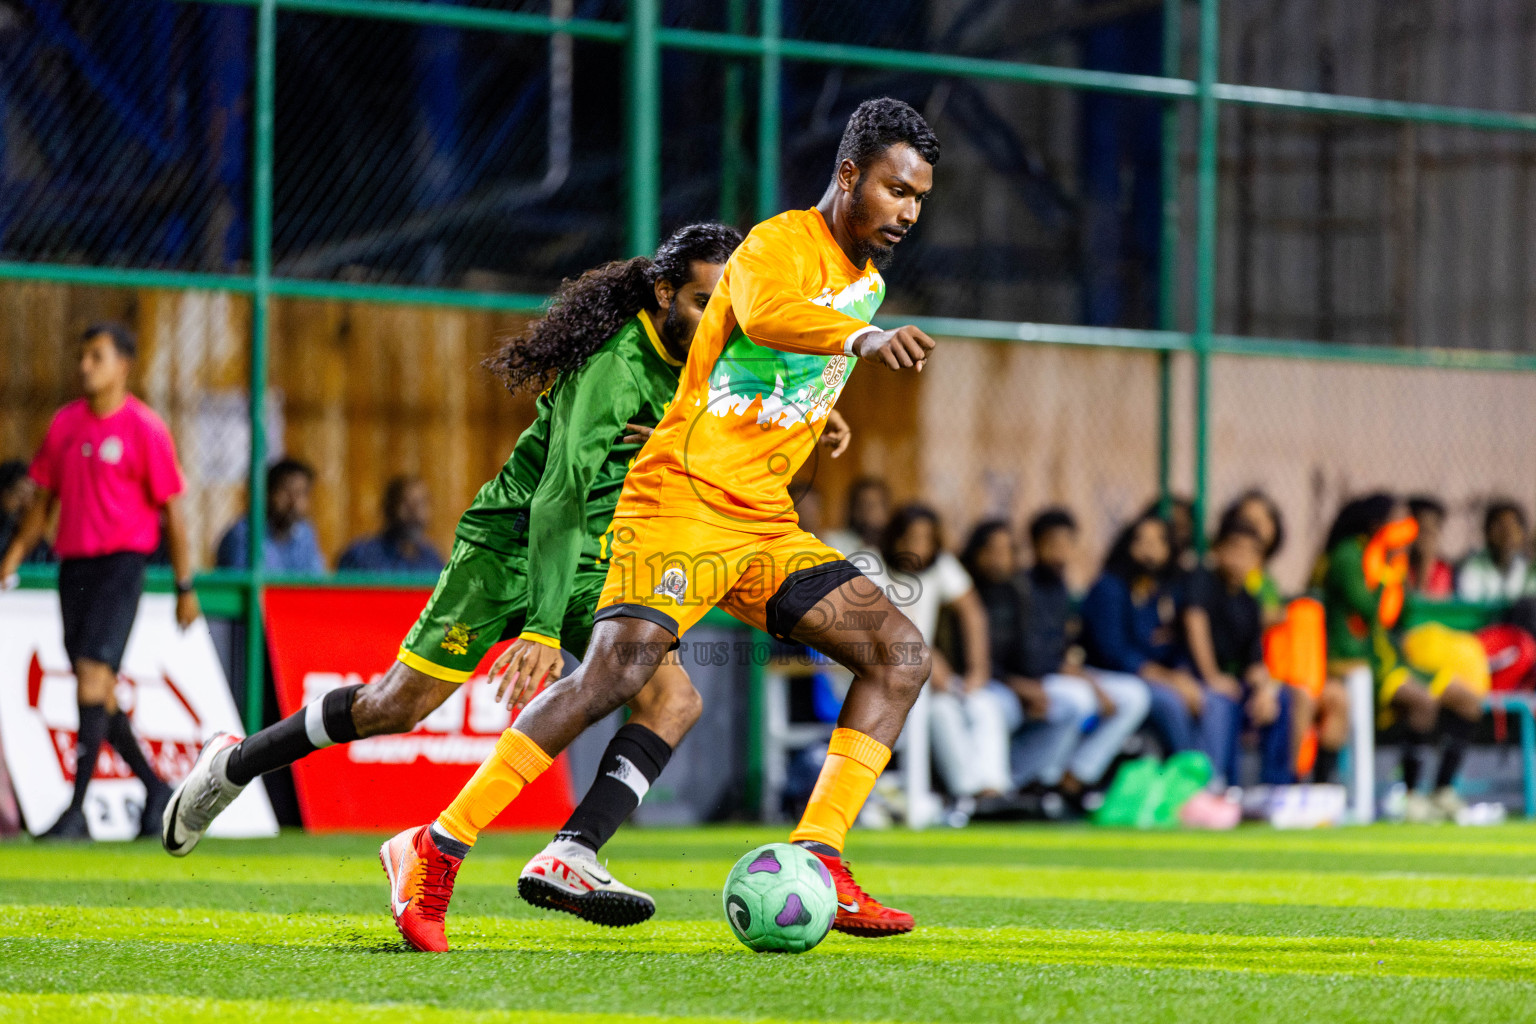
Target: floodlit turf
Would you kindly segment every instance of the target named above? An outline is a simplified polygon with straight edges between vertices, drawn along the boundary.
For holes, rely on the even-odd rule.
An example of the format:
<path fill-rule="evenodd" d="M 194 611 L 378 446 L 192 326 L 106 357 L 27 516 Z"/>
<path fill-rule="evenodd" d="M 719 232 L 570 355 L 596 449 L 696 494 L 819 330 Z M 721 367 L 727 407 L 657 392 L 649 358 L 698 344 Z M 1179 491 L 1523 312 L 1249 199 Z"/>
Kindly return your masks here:
<path fill-rule="evenodd" d="M 732 939 L 721 916 L 718 887 L 736 856 L 782 834 L 763 830 L 625 831 L 606 851 L 619 877 L 658 896 L 656 920 L 627 931 L 599 929 L 527 907 L 515 894 L 516 873 L 545 837 L 489 836 L 462 870 L 448 934 L 457 951 L 442 957 L 404 952 L 385 910 L 386 887 L 375 856 L 380 837 L 286 836 L 262 842 L 207 842 L 187 861 L 172 860 L 154 845 L 50 846 L 0 843 L 0 1021 L 196 1021 L 454 1024 L 765 1020 L 1173 1022 L 1536 1021 L 1536 828 L 1521 824 L 1483 830 L 1393 827 L 1302 833 L 1247 828 L 1227 835 L 1104 832 L 1081 828 L 1007 828 L 855 835 L 848 851 L 860 879 L 877 895 L 916 913 L 920 929 L 911 936 L 868 941 L 835 935 L 803 956 L 754 955 Z"/>

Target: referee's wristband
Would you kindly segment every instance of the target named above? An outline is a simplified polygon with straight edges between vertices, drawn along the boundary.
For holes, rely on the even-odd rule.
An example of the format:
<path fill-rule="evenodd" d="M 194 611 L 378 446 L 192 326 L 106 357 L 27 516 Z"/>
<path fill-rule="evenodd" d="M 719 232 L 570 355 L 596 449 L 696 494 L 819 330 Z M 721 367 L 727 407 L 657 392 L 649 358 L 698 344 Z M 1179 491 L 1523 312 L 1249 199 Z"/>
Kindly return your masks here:
<path fill-rule="evenodd" d="M 186 580 L 177 580 L 174 585 L 176 594 L 179 595 L 191 594 L 194 590 L 194 582 L 190 579 Z"/>

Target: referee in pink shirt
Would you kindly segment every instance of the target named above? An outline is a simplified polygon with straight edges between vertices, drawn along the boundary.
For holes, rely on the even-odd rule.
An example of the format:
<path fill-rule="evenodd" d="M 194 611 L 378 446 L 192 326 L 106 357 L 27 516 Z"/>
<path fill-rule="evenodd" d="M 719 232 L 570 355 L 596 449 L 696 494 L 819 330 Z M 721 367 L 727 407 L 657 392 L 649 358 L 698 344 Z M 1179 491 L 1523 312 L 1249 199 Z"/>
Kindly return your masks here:
<path fill-rule="evenodd" d="M 167 542 L 178 594 L 176 619 L 184 630 L 201 614 L 193 589 L 190 550 L 180 499 L 184 484 L 170 431 L 152 410 L 128 391 L 129 375 L 137 352 L 134 336 L 120 324 L 90 326 L 82 336 L 79 370 L 84 396 L 56 412 L 29 472 L 39 489 L 0 563 L 0 584 L 11 586 L 26 553 L 42 538 L 53 511 L 59 511 L 55 549 L 61 560 L 58 585 L 66 648 L 78 680 L 79 719 L 74 790 L 71 804 L 45 837 L 89 839 L 83 802 L 102 741 L 108 741 L 145 785 L 147 794 L 139 836 L 156 836 L 171 790 L 151 767 L 114 695 L 116 677 L 144 587 L 147 558 L 159 545 L 161 509 L 165 511 Z"/>

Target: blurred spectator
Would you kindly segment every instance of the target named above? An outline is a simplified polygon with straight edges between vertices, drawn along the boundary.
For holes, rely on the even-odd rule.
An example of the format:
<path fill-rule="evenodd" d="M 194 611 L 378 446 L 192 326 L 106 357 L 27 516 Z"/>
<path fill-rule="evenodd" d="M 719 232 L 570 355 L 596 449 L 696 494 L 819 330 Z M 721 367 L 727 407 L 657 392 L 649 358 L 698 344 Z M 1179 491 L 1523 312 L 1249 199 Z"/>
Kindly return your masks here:
<path fill-rule="evenodd" d="M 1285 613 L 1285 600 L 1268 567 L 1283 546 L 1285 538 L 1283 517 L 1277 503 L 1266 493 L 1257 488 L 1242 494 L 1230 504 L 1223 514 L 1218 527 L 1218 534 L 1226 529 L 1231 522 L 1243 521 L 1256 531 L 1263 545 L 1262 564 L 1245 580 L 1245 588 L 1258 601 L 1265 627 L 1283 620 Z"/>
<path fill-rule="evenodd" d="M 1026 665 L 1029 670 L 1085 679 L 1093 691 L 1097 723 L 1078 745 L 1068 764 L 1063 786 L 1069 794 L 1078 788 L 1106 783 L 1105 773 L 1127 738 L 1141 726 L 1149 711 L 1150 695 L 1146 686 L 1133 676 L 1090 668 L 1084 665 L 1083 649 L 1075 643 L 1078 624 L 1074 616 L 1073 601 L 1066 579 L 1067 567 L 1076 559 L 1080 533 L 1074 516 L 1063 508 L 1049 508 L 1035 515 L 1028 528 L 1033 554 L 1033 565 L 1021 578 L 1030 596 L 1026 621 Z"/>
<path fill-rule="evenodd" d="M 1262 570 L 1266 541 L 1245 518 L 1225 517 L 1211 550 L 1212 567 L 1196 567 L 1184 585 L 1182 617 L 1189 654 L 1206 688 L 1199 726 L 1200 747 L 1211 759 L 1218 782 L 1237 783 L 1239 739 L 1246 724 L 1259 728 L 1261 783 L 1277 785 L 1294 782 L 1289 690 L 1271 676 L 1263 663 L 1263 618 L 1259 602 L 1248 590 L 1251 576 Z"/>
<path fill-rule="evenodd" d="M 295 459 L 285 458 L 272 465 L 267 472 L 266 535 L 263 545 L 263 567 L 267 572 L 321 574 L 327 570 L 313 528 L 308 519 L 314 472 L 310 465 Z M 248 566 L 249 536 L 249 520 L 243 516 L 228 529 L 217 547 L 216 564 L 221 567 L 244 568 Z"/>
<path fill-rule="evenodd" d="M 1330 675 L 1340 676 L 1363 664 L 1371 669 L 1383 728 L 1399 723 L 1403 729 L 1402 776 L 1408 790 L 1407 817 L 1414 822 L 1436 821 L 1454 817 L 1465 806 L 1454 789 L 1454 780 L 1482 711 L 1481 704 L 1489 689 L 1487 658 L 1476 638 L 1432 622 L 1409 631 L 1400 648 L 1395 631 L 1401 602 L 1389 598 L 1387 585 L 1372 582 L 1368 567 L 1389 559 L 1394 522 L 1407 511 L 1390 494 L 1378 493 L 1350 501 L 1341 508 L 1328 535 L 1319 575 L 1324 597 Z M 1440 756 L 1432 797 L 1419 792 L 1426 748 L 1438 739 Z"/>
<path fill-rule="evenodd" d="M 1072 647 L 1072 600 L 1063 575 L 1076 550 L 1077 526 L 1069 511 L 1048 508 L 1033 519 L 1029 528 L 1035 563 L 1027 572 L 1018 571 L 1015 547 L 1004 523 L 983 523 L 973 534 L 964 559 L 989 614 L 993 672 L 1019 699 L 1020 711 L 1029 708 L 1032 691 L 1043 691 L 1047 702 L 1044 714 L 1010 723 L 1015 731 L 1012 754 L 1015 782 L 1056 787 L 1071 800 L 1080 796 L 1084 789 L 1099 782 L 1124 741 L 1145 719 L 1149 698 L 1146 686 L 1133 677 L 1084 670 L 1080 651 Z M 1085 736 L 1082 728 L 1097 716 L 1097 726 Z"/>
<path fill-rule="evenodd" d="M 1125 527 L 1111 548 L 1101 574 L 1082 603 L 1083 641 L 1087 664 L 1094 669 L 1135 676 L 1151 688 L 1148 718 L 1169 753 L 1197 748 L 1194 721 L 1203 709 L 1205 689 L 1185 666 L 1185 655 L 1177 637 L 1177 606 L 1170 584 L 1172 553 L 1168 523 L 1154 514 L 1145 514 Z"/>
<path fill-rule="evenodd" d="M 413 476 L 398 476 L 388 481 L 382 503 L 383 531 L 378 535 L 356 541 L 343 552 L 338 565 L 339 570 L 386 573 L 439 573 L 444 565 L 440 552 L 424 537 L 430 520 L 431 504 L 430 493 L 424 481 Z"/>
<path fill-rule="evenodd" d="M 1433 599 L 1448 599 L 1454 596 L 1455 586 L 1454 571 L 1450 564 L 1440 557 L 1441 537 L 1447 514 L 1446 507 L 1438 500 L 1425 494 L 1408 498 L 1408 512 L 1418 525 L 1418 535 L 1409 551 L 1408 586 L 1416 592 Z"/>
<path fill-rule="evenodd" d="M 1509 500 L 1495 500 L 1487 506 L 1483 523 L 1484 548 L 1464 560 L 1457 573 L 1457 590 L 1461 600 L 1486 603 L 1507 602 L 1536 594 L 1536 574 L 1531 573 L 1527 551 L 1529 532 L 1526 515 L 1519 505 Z"/>
<path fill-rule="evenodd" d="M 867 476 L 858 478 L 849 486 L 845 527 L 829 530 L 823 539 L 831 547 L 849 556 L 856 552 L 879 553 L 885 530 L 891 517 L 889 487 L 881 478 Z M 864 561 L 855 563 L 864 568 Z"/>
<path fill-rule="evenodd" d="M 1193 500 L 1175 495 L 1169 495 L 1164 498 L 1156 498 L 1143 509 L 1139 518 L 1153 516 L 1163 519 L 1168 527 L 1170 546 L 1170 572 L 1175 576 L 1188 572 L 1198 564 L 1198 554 L 1195 548 L 1195 521 Z M 1164 501 L 1167 509 L 1164 513 Z"/>
<path fill-rule="evenodd" d="M 938 515 L 927 506 L 912 504 L 898 509 L 887 525 L 879 553 L 879 563 L 869 575 L 914 624 L 932 648 L 933 666 L 928 689 L 933 752 L 948 791 L 960 801 L 1000 796 L 1010 788 L 1008 709 L 990 687 L 986 612 L 967 573 L 954 556 L 942 550 Z M 941 609 L 952 607 L 963 640 L 966 662 L 963 674 L 955 670 L 934 643 Z"/>
<path fill-rule="evenodd" d="M 1094 694 L 1083 680 L 1056 675 L 1059 664 L 1032 673 L 1026 657 L 1027 593 L 1020 585 L 1018 559 L 1011 528 L 1004 520 L 989 520 L 976 526 L 961 557 L 975 584 L 976 593 L 986 611 L 989 643 L 989 688 L 1006 714 L 1007 731 L 1014 736 L 1011 780 L 1020 786 L 1038 782 L 1043 787 L 1057 787 L 1063 783 L 1067 760 L 1075 748 L 1084 724 L 1097 710 Z"/>
<path fill-rule="evenodd" d="M 0 463 L 0 553 L 8 548 L 36 492 L 36 484 L 29 475 L 27 462 L 17 459 Z M 23 558 L 23 564 L 49 562 L 53 557 L 53 552 L 46 540 L 40 540 Z"/>

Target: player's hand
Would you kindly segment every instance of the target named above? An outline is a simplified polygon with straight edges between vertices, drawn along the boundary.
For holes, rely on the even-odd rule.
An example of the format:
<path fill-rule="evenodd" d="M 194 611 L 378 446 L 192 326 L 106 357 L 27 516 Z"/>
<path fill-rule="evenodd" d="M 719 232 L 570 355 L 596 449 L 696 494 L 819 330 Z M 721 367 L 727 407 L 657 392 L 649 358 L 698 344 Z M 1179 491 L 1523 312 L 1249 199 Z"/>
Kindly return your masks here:
<path fill-rule="evenodd" d="M 857 338 L 854 343 L 854 355 L 861 360 L 876 360 L 894 370 L 914 368 L 920 372 L 929 354 L 935 347 L 935 341 L 915 326 L 907 325 L 894 330 L 869 332 Z"/>
<path fill-rule="evenodd" d="M 494 664 L 490 676 L 490 682 L 496 685 L 496 699 L 498 703 L 505 703 L 509 709 L 521 709 L 535 696 L 542 685 L 559 677 L 563 664 L 561 650 L 532 640 L 518 639 L 504 651 Z"/>
<path fill-rule="evenodd" d="M 178 626 L 183 631 L 187 630 L 201 615 L 200 602 L 195 592 L 189 591 L 178 595 L 176 603 L 175 615 Z"/>
<path fill-rule="evenodd" d="M 827 423 L 821 435 L 819 443 L 832 449 L 830 457 L 835 459 L 845 452 L 851 441 L 851 429 L 845 418 L 834 409 L 828 411 Z"/>
<path fill-rule="evenodd" d="M 621 443 L 643 443 L 654 433 L 654 427 L 633 423 L 626 423 L 626 433 L 621 438 Z"/>

